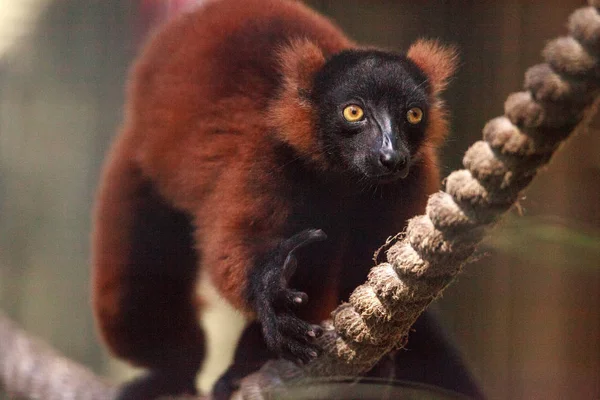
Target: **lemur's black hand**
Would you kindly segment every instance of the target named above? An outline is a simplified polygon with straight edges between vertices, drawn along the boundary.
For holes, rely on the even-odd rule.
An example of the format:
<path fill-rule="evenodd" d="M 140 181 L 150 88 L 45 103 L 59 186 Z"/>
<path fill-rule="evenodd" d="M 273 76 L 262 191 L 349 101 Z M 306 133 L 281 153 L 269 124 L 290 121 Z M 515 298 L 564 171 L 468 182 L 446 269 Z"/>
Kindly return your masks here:
<path fill-rule="evenodd" d="M 305 293 L 288 288 L 288 281 L 294 273 L 297 265 L 297 261 L 294 253 L 297 249 L 315 242 L 325 240 L 328 236 L 320 229 L 307 229 L 283 241 L 270 253 L 262 266 L 252 275 L 250 285 L 251 300 L 254 304 L 267 346 L 282 357 L 300 363 L 305 363 L 317 357 L 320 351 L 314 340 L 322 334 L 321 327 L 303 321 L 295 315 L 295 308 L 307 302 L 308 298 Z"/>

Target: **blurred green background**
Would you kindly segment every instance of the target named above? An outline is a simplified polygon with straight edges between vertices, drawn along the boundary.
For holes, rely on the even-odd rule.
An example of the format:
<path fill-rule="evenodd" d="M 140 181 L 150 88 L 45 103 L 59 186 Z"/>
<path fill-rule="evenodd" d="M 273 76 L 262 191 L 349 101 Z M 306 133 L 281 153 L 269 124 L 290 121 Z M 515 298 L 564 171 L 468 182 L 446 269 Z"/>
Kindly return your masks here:
<path fill-rule="evenodd" d="M 0 307 L 30 331 L 102 375 L 117 374 L 95 335 L 88 298 L 90 211 L 103 156 L 121 120 L 126 71 L 149 27 L 185 6 L 187 1 L 0 0 Z M 521 199 L 522 216 L 514 212 L 499 225 L 481 250 L 482 260 L 467 266 L 458 280 L 435 305 L 490 399 L 600 399 L 600 125 L 597 118 L 592 128 L 567 143 Z M 307 1 L 312 6 L 330 16 L 357 41 L 399 50 L 405 49 L 418 37 L 437 37 L 460 48 L 462 65 L 446 96 L 452 112 L 452 136 L 443 150 L 444 173 L 458 167 L 468 145 L 480 137 L 484 121 L 501 114 L 505 95 L 520 89 L 525 68 L 541 61 L 540 50 L 548 39 L 564 33 L 568 13 L 585 2 L 570 0 L 530 1 L 352 1 Z"/>

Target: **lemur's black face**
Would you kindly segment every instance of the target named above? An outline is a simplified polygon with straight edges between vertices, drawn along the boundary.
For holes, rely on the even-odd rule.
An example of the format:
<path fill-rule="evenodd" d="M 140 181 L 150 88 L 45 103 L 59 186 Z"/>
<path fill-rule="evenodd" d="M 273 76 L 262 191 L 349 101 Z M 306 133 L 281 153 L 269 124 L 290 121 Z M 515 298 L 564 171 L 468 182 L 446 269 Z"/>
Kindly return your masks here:
<path fill-rule="evenodd" d="M 407 176 L 415 155 L 424 138 L 429 106 L 427 93 L 428 84 L 425 76 L 413 63 L 402 56 L 384 52 L 383 51 L 347 51 L 332 57 L 316 75 L 311 98 L 318 111 L 318 129 L 328 159 L 335 165 L 379 183 L 390 182 Z"/>

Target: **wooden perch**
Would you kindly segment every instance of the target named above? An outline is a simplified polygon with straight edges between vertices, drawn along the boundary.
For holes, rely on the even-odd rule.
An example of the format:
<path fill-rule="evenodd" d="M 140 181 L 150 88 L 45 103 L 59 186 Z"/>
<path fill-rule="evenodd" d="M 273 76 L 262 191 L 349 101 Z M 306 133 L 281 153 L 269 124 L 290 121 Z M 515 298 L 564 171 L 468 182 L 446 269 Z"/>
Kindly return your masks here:
<path fill-rule="evenodd" d="M 96 376 L 90 371 L 79 364 L 64 357 L 43 342 L 33 338 L 14 324 L 4 315 L 0 312 L 0 385 L 11 395 L 32 399 L 55 400 L 108 400 L 114 398 L 117 389 Z"/>
<path fill-rule="evenodd" d="M 489 121 L 483 131 L 483 140 L 472 145 L 463 159 L 465 169 L 454 172 L 446 179 L 445 190 L 430 196 L 425 215 L 418 216 L 409 221 L 407 230 L 387 251 L 387 261 L 371 269 L 367 282 L 354 290 L 349 302 L 338 307 L 332 315 L 332 320 L 324 323 L 325 332 L 319 343 L 324 349 L 322 356 L 303 368 L 282 360 L 270 361 L 260 371 L 245 378 L 236 397 L 242 399 L 260 399 L 268 388 L 303 378 L 342 375 L 357 375 L 369 369 L 387 352 L 402 345 L 413 322 L 455 277 L 469 260 L 485 233 L 518 199 L 522 190 L 530 183 L 541 166 L 545 165 L 563 140 L 588 121 L 597 103 L 600 84 L 600 15 L 598 11 L 600 0 L 590 0 L 590 7 L 575 11 L 569 19 L 569 35 L 550 42 L 543 52 L 546 62 L 529 69 L 525 75 L 525 91 L 510 95 L 505 104 L 505 115 Z M 89 371 L 62 357 L 46 346 L 30 338 L 0 314 L 0 378 L 10 393 L 33 399 L 110 399 L 114 397 L 115 388 L 94 377 Z"/>

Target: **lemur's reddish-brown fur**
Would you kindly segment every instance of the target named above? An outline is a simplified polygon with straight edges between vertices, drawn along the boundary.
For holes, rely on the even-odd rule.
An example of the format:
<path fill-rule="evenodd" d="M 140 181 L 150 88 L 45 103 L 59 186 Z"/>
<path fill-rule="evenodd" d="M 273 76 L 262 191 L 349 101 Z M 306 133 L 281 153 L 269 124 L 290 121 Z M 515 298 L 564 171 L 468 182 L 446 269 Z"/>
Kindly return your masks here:
<path fill-rule="evenodd" d="M 210 1 L 197 10 L 177 17 L 158 32 L 143 52 L 131 74 L 125 123 L 106 163 L 97 200 L 93 246 L 93 305 L 102 336 L 116 354 L 144 366 L 170 365 L 169 355 L 160 349 L 178 347 L 184 352 L 201 345 L 202 333 L 196 324 L 195 281 L 198 264 L 208 269 L 220 293 L 238 309 L 252 312 L 243 291 L 252 262 L 273 241 L 273 232 L 279 231 L 291 211 L 286 201 L 278 195 L 281 189 L 270 131 L 320 170 L 328 168 L 315 136 L 315 113 L 299 93 L 310 88 L 312 77 L 330 55 L 356 46 L 333 23 L 297 2 L 274 0 L 242 0 L 238 1 Z M 375 245 L 403 228 L 407 218 L 423 212 L 427 196 L 438 188 L 435 148 L 445 136 L 447 128 L 443 107 L 436 97 L 454 68 L 454 53 L 434 43 L 419 41 L 407 53 L 429 78 L 432 100 L 426 142 L 419 151 L 422 161 L 409 194 L 399 194 L 396 218 L 383 224 L 380 235 L 369 238 Z M 304 316 L 313 322 L 325 318 L 340 300 L 342 264 L 348 262 L 342 247 L 329 258 L 327 279 L 319 287 L 307 292 L 313 307 Z M 194 229 L 193 238 L 177 227 L 189 217 Z M 248 182 L 248 170 L 274 171 L 253 180 Z M 173 262 L 168 270 L 153 270 L 153 262 Z M 173 214 L 163 212 L 164 206 L 174 207 Z"/>

